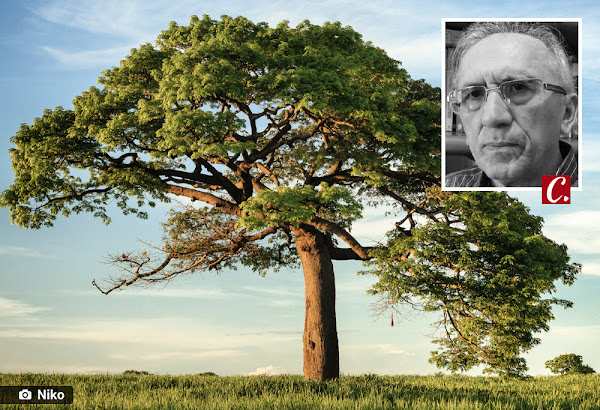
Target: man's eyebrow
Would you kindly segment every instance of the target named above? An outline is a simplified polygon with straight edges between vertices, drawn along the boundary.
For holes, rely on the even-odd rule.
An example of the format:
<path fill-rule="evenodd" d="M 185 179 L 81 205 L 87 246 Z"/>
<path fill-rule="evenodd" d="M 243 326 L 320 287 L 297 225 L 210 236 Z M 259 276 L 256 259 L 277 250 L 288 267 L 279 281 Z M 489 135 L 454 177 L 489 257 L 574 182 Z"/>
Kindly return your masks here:
<path fill-rule="evenodd" d="M 471 82 L 465 82 L 461 84 L 456 88 L 458 89 L 462 89 L 477 86 L 486 86 L 486 85 L 485 81 L 475 81 Z"/>
<path fill-rule="evenodd" d="M 517 74 L 507 74 L 501 77 L 498 82 L 494 84 L 496 86 L 500 84 L 508 81 L 521 80 L 527 80 L 534 79 L 538 78 L 538 77 L 523 73 Z M 489 87 L 490 85 L 485 80 L 482 79 L 478 80 L 467 81 L 463 82 L 459 88 L 459 89 L 476 86 L 482 86 Z"/>
<path fill-rule="evenodd" d="M 459 78 L 459 81 L 456 82 L 457 88 L 458 89 L 475 86 L 486 86 L 486 82 L 484 78 L 481 76 L 472 76 L 470 79 L 468 75 L 466 76 L 461 76 L 464 78 Z"/>
<path fill-rule="evenodd" d="M 483 81 L 479 81 L 481 82 L 471 82 L 463 83 L 461 87 L 462 88 L 464 88 L 476 86 L 486 86 L 486 83 Z"/>
<path fill-rule="evenodd" d="M 503 79 L 499 82 L 502 82 L 518 80 L 527 80 L 532 79 L 538 77 L 533 76 L 523 73 L 515 75 L 509 74 L 503 77 L 500 77 Z"/>

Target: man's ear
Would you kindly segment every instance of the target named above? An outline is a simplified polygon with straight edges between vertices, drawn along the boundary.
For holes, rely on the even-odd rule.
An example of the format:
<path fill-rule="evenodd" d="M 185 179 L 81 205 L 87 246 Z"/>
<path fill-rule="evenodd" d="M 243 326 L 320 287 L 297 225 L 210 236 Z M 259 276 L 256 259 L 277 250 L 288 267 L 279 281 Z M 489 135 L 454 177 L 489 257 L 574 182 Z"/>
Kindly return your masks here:
<path fill-rule="evenodd" d="M 565 96 L 565 105 L 566 105 L 564 114 L 563 119 L 561 123 L 561 135 L 565 136 L 569 136 L 573 126 L 577 123 L 578 113 L 578 95 L 573 93 Z"/>

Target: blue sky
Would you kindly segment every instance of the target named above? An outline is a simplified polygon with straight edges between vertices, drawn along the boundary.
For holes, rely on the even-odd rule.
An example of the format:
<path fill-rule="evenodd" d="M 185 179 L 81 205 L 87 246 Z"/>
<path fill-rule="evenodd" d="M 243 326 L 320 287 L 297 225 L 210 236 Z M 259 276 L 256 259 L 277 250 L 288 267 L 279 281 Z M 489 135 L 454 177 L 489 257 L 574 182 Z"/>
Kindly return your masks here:
<path fill-rule="evenodd" d="M 131 48 L 147 42 L 152 43 L 171 20 L 187 25 L 191 14 L 243 16 L 273 25 L 288 19 L 293 26 L 306 18 L 316 25 L 328 21 L 342 21 L 402 62 L 413 78 L 424 78 L 433 85 L 441 86 L 441 18 L 517 17 L 532 18 L 583 18 L 583 190 L 572 194 L 571 205 L 542 205 L 539 191 L 514 194 L 545 220 L 545 233 L 555 241 L 567 244 L 573 259 L 584 264 L 583 273 L 571 288 L 560 287 L 557 296 L 575 301 L 574 309 L 557 311 L 549 332 L 541 335 L 542 343 L 526 356 L 532 374 L 548 374 L 544 361 L 563 353 L 582 354 L 586 363 L 600 372 L 600 310 L 597 296 L 600 289 L 600 214 L 599 163 L 600 49 L 600 12 L 593 1 L 516 2 L 408 1 L 242 1 L 135 1 L 30 0 L 5 2 L 0 6 L 0 94 L 0 191 L 8 188 L 13 178 L 8 152 L 10 141 L 21 123 L 30 123 L 47 108 L 70 107 L 72 99 L 95 84 L 102 70 L 118 64 Z M 8 210 L 0 208 L 0 372 L 120 372 L 131 369 L 173 374 L 212 371 L 221 375 L 261 373 L 302 373 L 303 279 L 301 271 L 285 271 L 262 278 L 244 269 L 182 277 L 165 287 L 132 289 L 105 297 L 92 287 L 91 280 L 106 278 L 113 268 L 103 262 L 106 255 L 140 247 L 139 239 L 159 244 L 167 204 L 150 211 L 150 219 L 146 221 L 112 212 L 113 222 L 108 228 L 88 214 L 59 219 L 54 228 L 32 231 L 10 225 Z M 436 315 L 416 314 L 390 328 L 389 317 L 376 319 L 371 305 L 377 300 L 365 294 L 373 279 L 356 275 L 362 264 L 346 262 L 336 264 L 338 325 L 342 374 L 431 374 L 438 370 L 427 362 Z M 391 221 L 385 221 L 380 210 L 367 209 L 364 221 L 352 230 L 363 240 L 381 240 Z"/>

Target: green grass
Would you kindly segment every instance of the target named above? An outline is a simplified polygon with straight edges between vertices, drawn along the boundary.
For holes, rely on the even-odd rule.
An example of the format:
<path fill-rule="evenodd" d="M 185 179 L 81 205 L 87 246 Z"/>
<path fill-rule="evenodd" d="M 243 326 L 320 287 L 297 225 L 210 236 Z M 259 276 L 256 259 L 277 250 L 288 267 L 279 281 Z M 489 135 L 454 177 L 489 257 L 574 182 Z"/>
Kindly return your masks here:
<path fill-rule="evenodd" d="M 0 385 L 70 385 L 74 387 L 74 405 L 45 405 L 41 408 L 122 409 L 144 409 L 148 408 L 169 409 L 185 408 L 204 409 L 456 409 L 600 409 L 600 375 L 539 377 L 520 380 L 485 377 L 445 376 L 342 376 L 339 380 L 322 383 L 304 380 L 302 376 L 246 376 L 227 377 L 196 375 L 173 376 L 133 375 L 75 375 L 53 374 L 0 374 Z M 3 405 L 0 410 L 17 408 L 17 406 Z"/>

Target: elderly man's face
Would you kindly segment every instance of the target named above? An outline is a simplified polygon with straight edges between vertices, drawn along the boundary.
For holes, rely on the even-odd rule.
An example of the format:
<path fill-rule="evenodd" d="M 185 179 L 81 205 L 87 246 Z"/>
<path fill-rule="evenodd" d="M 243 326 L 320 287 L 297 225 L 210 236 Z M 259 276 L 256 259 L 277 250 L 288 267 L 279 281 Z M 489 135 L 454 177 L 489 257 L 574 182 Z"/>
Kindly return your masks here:
<path fill-rule="evenodd" d="M 567 121 L 565 117 L 573 117 L 574 103 L 562 94 L 546 90 L 540 97 L 524 105 L 509 107 L 497 91 L 489 92 L 487 100 L 479 110 L 461 113 L 461 118 L 470 149 L 477 164 L 497 186 L 541 186 L 541 175 L 553 175 L 561 161 L 559 142 L 562 125 L 569 124 L 563 131 L 570 129 L 571 120 Z M 457 74 L 457 88 L 479 85 L 495 88 L 504 81 L 531 78 L 538 78 L 545 82 L 560 85 L 558 77 L 549 64 L 550 54 L 542 42 L 529 36 L 513 33 L 492 35 L 480 41 L 470 48 L 464 56 Z"/>

